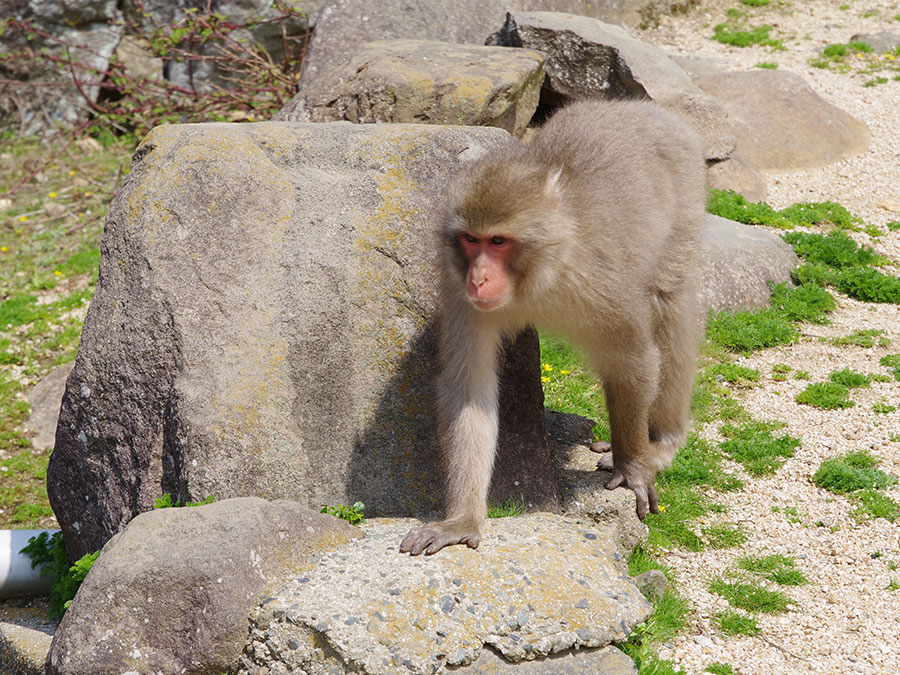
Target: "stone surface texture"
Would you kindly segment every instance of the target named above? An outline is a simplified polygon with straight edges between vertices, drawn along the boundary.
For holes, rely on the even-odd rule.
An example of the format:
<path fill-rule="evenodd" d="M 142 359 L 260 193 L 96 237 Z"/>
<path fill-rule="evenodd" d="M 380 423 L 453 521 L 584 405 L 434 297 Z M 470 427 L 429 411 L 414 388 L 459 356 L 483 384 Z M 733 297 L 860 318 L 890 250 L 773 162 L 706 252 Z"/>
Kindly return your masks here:
<path fill-rule="evenodd" d="M 701 239 L 701 245 L 698 262 L 702 270 L 702 301 L 709 310 L 720 311 L 754 310 L 768 306 L 771 293 L 770 283 L 790 282 L 790 271 L 800 263 L 792 248 L 778 236 L 763 229 L 735 222 L 707 213 Z"/>
<path fill-rule="evenodd" d="M 410 557 L 397 554 L 397 543 L 412 523 L 402 520 L 376 522 L 365 526 L 366 538 L 322 556 L 315 568 L 291 581 L 256 613 L 241 673 L 277 672 L 274 662 L 311 674 L 352 672 L 376 674 L 441 672 L 446 667 L 473 664 L 488 647 L 509 662 L 532 661 L 575 649 L 595 648 L 625 640 L 634 626 L 648 616 L 651 606 L 626 574 L 625 559 L 618 551 L 613 530 L 549 514 L 534 514 L 490 521 L 478 551 L 455 545 L 431 557 Z"/>
<path fill-rule="evenodd" d="M 48 493 L 73 559 L 96 550 L 166 491 L 182 501 L 255 495 L 270 499 L 291 499 L 312 507 L 364 501 L 370 515 L 423 515 L 441 510 L 442 480 L 434 420 L 435 312 L 434 226 L 448 176 L 468 158 L 514 140 L 501 129 L 406 125 L 357 125 L 343 122 L 307 125 L 284 123 L 182 125 L 156 128 L 138 147 L 129 177 L 109 211 L 101 247 L 100 280 L 86 318 L 76 366 L 69 376 L 48 476 Z M 557 498 L 543 425 L 537 337 L 531 331 L 506 353 L 512 368 L 503 386 L 499 461 L 505 470 L 494 486 L 510 485 L 511 493 L 493 490 L 494 500 L 523 496 L 528 504 L 553 509 Z"/>
<path fill-rule="evenodd" d="M 720 100 L 726 110 L 736 138 L 736 152 L 758 169 L 776 171 L 803 169 L 821 166 L 866 150 L 871 137 L 865 125 L 822 98 L 797 74 L 781 70 L 758 70 L 754 72 L 729 72 L 697 76 L 695 83 L 708 94 Z"/>
<path fill-rule="evenodd" d="M 220 673 L 234 669 L 249 628 L 248 618 L 262 593 L 312 565 L 316 557 L 361 535 L 359 530 L 334 517 L 310 511 L 293 502 L 242 498 L 197 507 L 160 509 L 136 517 L 122 533 L 110 540 L 89 572 L 55 634 L 47 661 L 46 675 L 85 675 L 89 673 Z"/>
<path fill-rule="evenodd" d="M 691 121 L 704 140 L 704 151 L 708 159 L 723 159 L 734 149 L 735 141 L 723 106 L 696 86 L 686 72 L 661 50 L 638 40 L 626 29 L 585 16 L 553 12 L 511 12 L 504 27 L 490 39 L 491 43 L 514 47 L 523 47 L 544 52 L 548 56 L 544 66 L 547 76 L 542 102 L 553 105 L 584 98 L 649 98 L 679 113 Z"/>
<path fill-rule="evenodd" d="M 378 41 L 362 44 L 346 65 L 336 70 L 332 87 L 321 86 L 306 102 L 311 121 L 318 122 L 346 120 L 357 123 L 395 122 L 497 126 L 519 137 L 530 122 L 536 108 L 543 78 L 543 55 L 532 50 L 510 49 L 419 40 L 403 39 Z"/>

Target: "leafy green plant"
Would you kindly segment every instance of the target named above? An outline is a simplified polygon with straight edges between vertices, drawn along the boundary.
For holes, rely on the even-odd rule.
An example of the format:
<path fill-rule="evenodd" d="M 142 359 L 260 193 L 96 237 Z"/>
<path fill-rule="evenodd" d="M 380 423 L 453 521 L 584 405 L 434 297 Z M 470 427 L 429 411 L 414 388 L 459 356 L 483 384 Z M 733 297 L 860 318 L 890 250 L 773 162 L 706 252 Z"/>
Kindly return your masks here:
<path fill-rule="evenodd" d="M 833 382 L 822 382 L 809 384 L 804 390 L 797 395 L 795 400 L 799 403 L 828 410 L 850 408 L 856 404 L 849 397 L 849 390 L 845 385 Z"/>
<path fill-rule="evenodd" d="M 163 495 L 155 500 L 154 509 L 192 507 L 200 506 L 210 504 L 215 501 L 214 495 L 209 495 L 203 500 L 197 501 L 183 502 L 179 500 L 172 501 L 172 497 L 170 493 L 164 493 Z"/>
<path fill-rule="evenodd" d="M 772 26 L 762 25 L 745 28 L 732 23 L 724 22 L 714 26 L 713 39 L 723 44 L 739 47 L 747 47 L 752 45 L 767 46 L 777 49 L 784 49 L 782 41 L 771 37 Z"/>
<path fill-rule="evenodd" d="M 844 369 L 832 371 L 829 375 L 829 381 L 843 385 L 849 388 L 870 387 L 870 379 L 867 375 L 851 370 L 853 369 L 845 368 Z"/>
<path fill-rule="evenodd" d="M 890 405 L 883 401 L 878 401 L 873 404 L 873 411 L 877 414 L 881 414 L 886 415 L 891 413 L 896 410 L 896 406 Z"/>
<path fill-rule="evenodd" d="M 890 345 L 890 339 L 884 336 L 884 331 L 880 329 L 858 329 L 846 336 L 839 337 L 827 338 L 827 341 L 836 345 L 855 345 L 860 347 L 869 348 L 874 347 L 876 344 L 881 347 L 886 347 Z"/>
<path fill-rule="evenodd" d="M 846 208 L 835 202 L 830 201 L 820 202 L 804 202 L 796 203 L 778 211 L 765 202 L 750 203 L 739 193 L 729 190 L 708 189 L 707 211 L 725 218 L 747 224 L 763 225 L 783 229 L 791 229 L 797 226 L 830 225 L 844 229 L 858 230 L 863 224 L 862 219 L 849 212 Z"/>
<path fill-rule="evenodd" d="M 863 450 L 824 460 L 813 476 L 813 483 L 817 486 L 838 494 L 844 494 L 868 488 L 883 489 L 897 483 L 897 479 L 890 475 L 876 468 L 880 460 L 867 451 Z"/>
<path fill-rule="evenodd" d="M 721 428 L 721 432 L 728 439 L 720 444 L 720 448 L 733 459 L 741 464 L 750 475 L 757 476 L 770 475 L 783 465 L 786 458 L 793 457 L 795 448 L 800 444 L 800 440 L 787 434 L 776 438 L 771 431 L 779 427 L 781 423 L 755 421 L 742 426 L 726 425 Z"/>
<path fill-rule="evenodd" d="M 900 381 L 900 354 L 891 354 L 883 356 L 879 361 L 879 365 L 886 366 L 892 369 L 892 374 L 897 381 Z"/>
<path fill-rule="evenodd" d="M 48 611 L 51 617 L 61 618 L 70 605 L 78 589 L 98 556 L 100 552 L 85 555 L 73 564 L 67 553 L 61 532 L 57 532 L 52 535 L 45 531 L 29 539 L 28 543 L 20 552 L 31 558 L 33 568 L 41 567 L 40 572 L 42 576 L 50 577 L 52 581 Z"/>
<path fill-rule="evenodd" d="M 797 329 L 779 309 L 770 307 L 754 312 L 744 310 L 735 312 L 724 311 L 711 313 L 707 323 L 707 336 L 712 340 L 735 352 L 747 354 L 753 351 L 783 344 L 789 344 L 797 340 L 799 336 Z"/>
<path fill-rule="evenodd" d="M 771 62 L 762 62 L 755 64 L 756 68 L 772 70 L 778 69 L 778 64 Z"/>
<path fill-rule="evenodd" d="M 716 363 L 704 369 L 703 374 L 704 378 L 712 378 L 718 381 L 723 381 L 735 384 L 748 385 L 759 380 L 759 373 L 757 370 L 731 363 Z"/>
<path fill-rule="evenodd" d="M 714 675 L 737 675 L 737 674 L 730 664 L 718 662 L 710 663 L 706 668 L 705 671 L 713 674 Z"/>
<path fill-rule="evenodd" d="M 900 505 L 893 499 L 874 488 L 866 488 L 851 494 L 851 498 L 858 503 L 858 507 L 853 513 L 859 520 L 867 517 L 876 518 L 880 517 L 890 522 L 896 522 L 900 517 Z"/>
<path fill-rule="evenodd" d="M 364 514 L 365 504 L 360 501 L 356 501 L 353 505 L 348 507 L 340 503 L 333 507 L 326 506 L 322 508 L 320 512 L 328 514 L 344 520 L 353 525 L 362 524 L 365 520 Z"/>

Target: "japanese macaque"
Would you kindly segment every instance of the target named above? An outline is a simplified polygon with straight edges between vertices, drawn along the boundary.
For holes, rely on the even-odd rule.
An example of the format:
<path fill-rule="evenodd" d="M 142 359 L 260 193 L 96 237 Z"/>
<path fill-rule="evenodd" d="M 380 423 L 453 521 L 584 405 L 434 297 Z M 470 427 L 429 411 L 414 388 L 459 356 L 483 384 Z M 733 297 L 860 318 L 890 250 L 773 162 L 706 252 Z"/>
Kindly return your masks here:
<path fill-rule="evenodd" d="M 686 436 L 699 339 L 702 328 L 695 259 L 705 204 L 704 162 L 698 135 L 683 120 L 648 101 L 578 102 L 555 114 L 526 146 L 514 145 L 468 164 L 452 186 L 440 228 L 440 373 L 437 386 L 439 429 L 446 470 L 446 519 L 410 531 L 400 544 L 400 552 L 433 554 L 447 545 L 464 544 L 474 549 L 480 544 L 498 434 L 498 352 L 502 340 L 529 325 L 563 335 L 586 352 L 591 367 L 603 384 L 611 431 L 611 458 L 599 465 L 612 471 L 606 487 L 626 486 L 635 493 L 638 517 L 657 512 L 656 473 L 669 465 Z"/>

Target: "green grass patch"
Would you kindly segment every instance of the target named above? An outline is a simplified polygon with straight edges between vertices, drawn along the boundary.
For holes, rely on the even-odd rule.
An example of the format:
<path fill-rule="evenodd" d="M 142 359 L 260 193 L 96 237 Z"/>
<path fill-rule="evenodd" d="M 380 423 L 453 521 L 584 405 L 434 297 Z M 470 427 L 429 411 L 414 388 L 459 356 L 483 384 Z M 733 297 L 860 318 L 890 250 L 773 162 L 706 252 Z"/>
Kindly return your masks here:
<path fill-rule="evenodd" d="M 867 451 L 863 450 L 824 460 L 813 477 L 813 484 L 837 494 L 845 494 L 856 491 L 870 488 L 883 489 L 898 483 L 896 478 L 876 468 L 880 460 L 872 455 Z"/>
<path fill-rule="evenodd" d="M 725 311 L 711 313 L 707 323 L 707 337 L 732 351 L 745 354 L 758 350 L 783 344 L 794 343 L 799 337 L 799 331 L 778 309 L 769 307 L 755 312 L 747 311 L 729 312 Z"/>
<path fill-rule="evenodd" d="M 863 221 L 838 203 L 830 201 L 820 202 L 800 202 L 778 211 L 765 202 L 750 203 L 736 191 L 726 190 L 708 189 L 707 212 L 745 224 L 761 225 L 783 229 L 792 229 L 797 226 L 830 225 L 840 228 L 855 230 L 863 227 Z"/>
<path fill-rule="evenodd" d="M 783 283 L 774 286 L 771 298 L 771 306 L 757 311 L 711 312 L 707 324 L 707 338 L 730 351 L 746 354 L 761 349 L 794 342 L 800 337 L 795 322 L 827 323 L 827 316 L 836 306 L 834 299 L 826 290 L 814 284 L 805 283 L 795 287 Z"/>
<path fill-rule="evenodd" d="M 542 379 L 546 407 L 564 413 L 575 414 L 598 421 L 594 429 L 595 439 L 608 441 L 611 439 L 602 387 L 587 367 L 585 357 L 564 340 L 552 335 L 540 335 Z"/>
<path fill-rule="evenodd" d="M 891 340 L 884 336 L 884 331 L 880 329 L 858 329 L 846 336 L 829 338 L 826 339 L 827 342 L 840 346 L 849 345 L 853 345 L 865 348 L 870 348 L 875 346 L 886 347 L 890 345 Z"/>
<path fill-rule="evenodd" d="M 772 26 L 763 25 L 744 28 L 731 23 L 726 22 L 715 25 L 712 39 L 724 44 L 737 47 L 766 46 L 778 49 L 784 49 L 782 41 L 771 37 Z"/>
<path fill-rule="evenodd" d="M 748 535 L 744 527 L 738 524 L 725 523 L 706 527 L 701 529 L 701 534 L 708 548 L 717 549 L 723 549 L 736 547 L 745 544 L 748 539 Z"/>
<path fill-rule="evenodd" d="M 518 499 L 510 498 L 502 502 L 495 504 L 489 504 L 488 509 L 488 518 L 500 518 L 517 516 L 526 513 L 526 507 L 524 497 L 522 496 Z"/>
<path fill-rule="evenodd" d="M 723 597 L 735 608 L 750 612 L 769 614 L 785 613 L 790 605 L 795 603 L 789 597 L 779 590 L 772 590 L 759 585 L 740 581 L 728 581 L 720 577 L 712 580 L 709 585 L 709 590 Z"/>
<path fill-rule="evenodd" d="M 796 569 L 794 558 L 777 554 L 759 557 L 755 556 L 746 556 L 739 559 L 738 564 L 739 568 L 757 576 L 780 585 L 788 585 L 793 586 L 807 584 L 808 580 L 802 572 Z"/>
<path fill-rule="evenodd" d="M 721 428 L 721 432 L 727 439 L 720 444 L 721 450 L 744 467 L 749 474 L 755 477 L 770 475 L 783 465 L 785 460 L 794 455 L 795 448 L 799 446 L 800 440 L 789 435 L 775 436 L 771 432 L 783 425 L 771 422 L 754 421 L 743 426 L 725 425 Z"/>
<path fill-rule="evenodd" d="M 810 263 L 820 263 L 835 269 L 843 269 L 881 264 L 886 261 L 882 257 L 875 253 L 871 248 L 857 245 L 849 236 L 839 230 L 835 230 L 825 235 L 816 233 L 796 232 L 787 232 L 781 237 L 794 248 L 795 253 Z"/>
<path fill-rule="evenodd" d="M 890 522 L 896 522 L 900 516 L 900 505 L 893 499 L 874 488 L 866 488 L 853 493 L 849 497 L 859 504 L 852 514 L 858 519 L 863 520 L 867 518 L 883 518 Z"/>
<path fill-rule="evenodd" d="M 853 369 L 846 368 L 833 371 L 829 374 L 829 381 L 843 385 L 849 388 L 861 388 L 870 386 L 870 379 L 867 375 L 851 370 Z"/>
<path fill-rule="evenodd" d="M 879 360 L 879 364 L 891 368 L 892 375 L 894 376 L 895 380 L 900 381 L 900 354 L 890 354 L 884 356 Z"/>
<path fill-rule="evenodd" d="M 878 401 L 873 404 L 873 411 L 877 414 L 881 414 L 886 415 L 891 413 L 896 410 L 896 406 L 890 405 L 883 401 Z"/>
<path fill-rule="evenodd" d="M 812 383 L 795 397 L 798 403 L 828 410 L 852 408 L 856 404 L 849 397 L 849 390 L 845 385 L 833 382 L 822 382 L 820 383 Z"/>
<path fill-rule="evenodd" d="M 718 613 L 713 617 L 713 621 L 718 628 L 727 636 L 733 636 L 742 635 L 752 637 L 758 635 L 760 632 L 756 618 L 748 614 L 731 609 L 727 609 Z"/>
<path fill-rule="evenodd" d="M 805 284 L 795 287 L 782 283 L 774 287 L 770 300 L 772 307 L 790 321 L 796 321 L 820 324 L 827 323 L 827 315 L 836 308 L 836 302 L 831 294 L 816 284 Z"/>
<path fill-rule="evenodd" d="M 715 662 L 710 664 L 706 667 L 705 671 L 713 674 L 714 675 L 738 675 L 737 673 L 730 664 L 719 662 Z"/>
<path fill-rule="evenodd" d="M 761 62 L 754 65 L 754 67 L 761 69 L 773 70 L 778 69 L 778 64 L 771 62 Z"/>
<path fill-rule="evenodd" d="M 759 380 L 759 373 L 757 370 L 731 363 L 718 363 L 707 367 L 703 371 L 703 377 L 725 382 L 747 386 Z"/>

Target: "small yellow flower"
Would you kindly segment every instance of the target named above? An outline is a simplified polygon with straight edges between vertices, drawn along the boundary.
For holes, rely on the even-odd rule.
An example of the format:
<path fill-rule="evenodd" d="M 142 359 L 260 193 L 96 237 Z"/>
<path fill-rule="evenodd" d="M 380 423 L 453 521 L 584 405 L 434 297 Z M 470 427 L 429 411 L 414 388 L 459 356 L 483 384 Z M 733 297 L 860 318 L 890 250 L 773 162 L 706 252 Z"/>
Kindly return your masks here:
<path fill-rule="evenodd" d="M 85 197 L 89 197 L 92 196 L 92 192 L 91 191 L 87 191 L 84 193 Z"/>
<path fill-rule="evenodd" d="M 54 275 L 58 277 L 59 277 L 62 275 L 61 271 L 57 270 L 54 270 Z"/>
<path fill-rule="evenodd" d="M 553 370 L 554 369 L 552 365 L 545 363 L 541 365 L 543 366 L 542 367 L 545 372 L 549 372 Z"/>
<path fill-rule="evenodd" d="M 857 53 L 856 56 L 858 58 L 863 58 L 863 54 L 861 53 Z"/>
<path fill-rule="evenodd" d="M 562 370 L 559 372 L 563 375 L 567 375 L 570 374 L 570 371 L 568 370 Z"/>
<path fill-rule="evenodd" d="M 895 56 L 892 54 L 886 54 L 887 58 L 890 60 L 895 60 Z"/>
<path fill-rule="evenodd" d="M 541 379 L 542 382 L 545 383 L 550 381 L 550 378 L 547 376 L 542 376 Z"/>
<path fill-rule="evenodd" d="M 0 252 L 7 252 L 8 250 L 9 249 L 5 246 L 0 246 Z"/>
<path fill-rule="evenodd" d="M 667 506 L 663 504 L 659 504 L 658 506 L 659 510 L 661 513 L 666 511 L 667 510 Z"/>
<path fill-rule="evenodd" d="M 54 199 L 52 198 L 56 198 L 57 194 L 56 192 L 53 192 L 49 193 L 49 198 Z"/>
<path fill-rule="evenodd" d="M 27 220 L 27 216 L 23 215 L 19 217 L 19 221 L 22 222 L 28 221 Z"/>
<path fill-rule="evenodd" d="M 70 170 L 69 172 L 69 176 L 74 176 L 76 173 L 76 171 L 74 170 Z"/>

